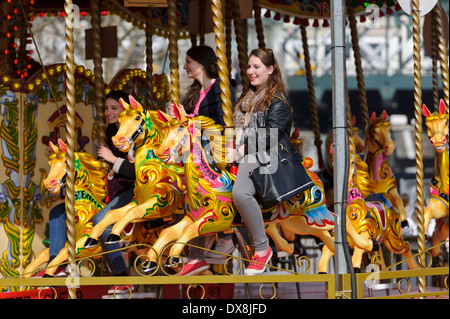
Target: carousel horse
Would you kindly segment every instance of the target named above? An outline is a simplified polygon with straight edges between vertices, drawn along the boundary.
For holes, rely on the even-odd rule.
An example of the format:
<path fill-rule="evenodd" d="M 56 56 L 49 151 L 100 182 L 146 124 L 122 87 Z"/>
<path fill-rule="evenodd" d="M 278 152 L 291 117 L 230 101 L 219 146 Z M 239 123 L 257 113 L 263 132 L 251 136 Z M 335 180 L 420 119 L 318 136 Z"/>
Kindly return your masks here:
<path fill-rule="evenodd" d="M 325 158 L 325 164 L 318 174 L 319 177 L 324 185 L 326 197 L 327 206 L 330 210 L 334 210 L 334 206 L 333 167 L 333 157 L 330 152 L 333 141 L 333 131 L 330 131 L 327 135 L 325 143 L 325 150 L 327 150 Z M 365 147 L 364 141 L 359 134 L 359 130 L 356 126 L 356 118 L 354 115 L 352 118 L 352 122 L 351 139 L 355 150 L 357 154 L 363 154 Z"/>
<path fill-rule="evenodd" d="M 431 113 L 424 103 L 422 111 L 425 117 L 425 121 L 428 136 L 432 145 L 435 149 L 436 155 L 434 171 L 429 188 L 430 198 L 428 205 L 424 210 L 424 224 L 426 233 L 431 218 L 440 219 L 445 222 L 438 223 L 438 226 L 433 234 L 433 244 L 435 245 L 448 237 L 449 192 L 449 144 L 448 135 L 449 131 L 448 122 L 448 115 L 445 111 L 445 106 L 442 99 L 439 106 L 439 112 Z M 433 255 L 438 254 L 435 249 Z"/>
<path fill-rule="evenodd" d="M 406 260 L 410 269 L 418 269 L 417 263 L 411 258 L 412 254 L 409 243 L 404 240 L 401 234 L 401 230 L 398 213 L 397 209 L 391 204 L 386 194 L 381 193 L 377 194 L 373 194 L 368 187 L 370 184 L 367 164 L 355 153 L 351 151 L 348 184 L 346 215 L 355 229 L 361 236 L 367 240 L 375 240 L 379 243 L 383 242 L 386 247 L 392 252 L 396 254 L 402 254 Z M 354 250 L 352 258 L 352 262 L 355 272 L 360 272 L 363 254 L 368 251 L 356 246 L 349 239 L 349 244 Z M 319 273 L 326 273 L 329 259 L 334 254 L 324 245 L 321 257 L 319 261 Z"/>
<path fill-rule="evenodd" d="M 223 127 L 207 117 L 202 116 L 188 117 L 175 105 L 174 109 L 175 119 L 160 111 L 158 113 L 160 121 L 155 120 L 154 124 L 160 127 L 165 132 L 160 148 L 155 151 L 155 155 L 167 163 L 174 163 L 181 159 L 184 165 L 185 181 L 187 186 L 186 199 L 186 214 L 184 218 L 173 226 L 164 229 L 152 249 L 148 252 L 149 264 L 143 271 L 148 273 L 157 269 L 158 257 L 168 244 L 176 242 L 170 249 L 168 260 L 180 255 L 184 247 L 190 240 L 199 236 L 211 234 L 226 230 L 233 225 L 244 225 L 232 201 L 232 188 L 236 177 L 228 171 L 225 159 L 225 138 L 222 134 Z M 304 158 L 303 164 L 314 183 L 312 188 L 272 208 L 262 210 L 265 223 L 280 223 L 284 229 L 296 234 L 309 234 L 319 238 L 334 252 L 334 242 L 329 231 L 334 229 L 334 216 L 325 206 L 322 184 L 317 176 L 308 169 L 312 166 L 312 160 Z M 358 246 L 371 251 L 374 242 L 362 240 L 348 222 L 348 233 Z M 276 244 L 283 239 L 277 231 L 272 231 L 268 234 L 276 236 L 274 240 Z"/>
<path fill-rule="evenodd" d="M 156 116 L 155 111 L 144 110 L 141 104 L 129 95 L 130 105 L 122 100 L 120 102 L 124 109 L 119 116 L 120 127 L 117 133 L 112 139 L 115 146 L 123 152 L 128 152 L 134 143 L 135 151 L 135 167 L 136 177 L 133 200 L 128 204 L 120 208 L 111 210 L 98 224 L 94 226 L 85 244 L 85 249 L 98 245 L 98 238 L 108 226 L 114 224 L 111 233 L 106 239 L 106 243 L 115 243 L 119 241 L 121 233 L 130 222 L 147 221 L 153 222 L 154 226 L 161 226 L 171 221 L 173 214 L 184 214 L 184 200 L 185 188 L 183 178 L 183 168 L 176 165 L 168 165 L 154 156 L 154 149 L 160 145 L 160 133 L 152 122 L 152 117 Z"/>
<path fill-rule="evenodd" d="M 94 158 L 91 154 L 87 153 L 75 152 L 75 172 L 76 176 L 74 188 L 75 204 L 75 217 L 76 221 L 75 230 L 76 249 L 77 257 L 83 257 L 102 252 L 100 247 L 84 250 L 82 248 L 84 242 L 89 235 L 92 228 L 92 217 L 105 206 L 105 201 L 107 194 L 105 177 L 109 168 L 107 164 Z M 67 151 L 66 146 L 63 141 L 58 140 L 59 147 L 50 142 L 49 147 L 52 153 L 49 157 L 50 170 L 47 178 L 43 180 L 44 187 L 54 194 L 58 194 L 64 185 L 66 177 L 66 155 Z M 36 257 L 24 270 L 24 277 L 28 278 L 35 272 L 38 267 L 49 261 L 49 249 L 43 249 Z M 68 249 L 66 245 L 50 263 L 45 270 L 46 276 L 53 276 L 57 269 L 58 265 L 68 260 Z"/>
<path fill-rule="evenodd" d="M 378 119 L 374 111 L 370 118 L 369 124 L 365 132 L 365 161 L 369 168 L 369 183 L 368 187 L 371 193 L 377 194 L 382 193 L 386 193 L 390 202 L 398 211 L 402 226 L 403 227 L 407 225 L 407 214 L 404 208 L 402 200 L 397 189 L 397 182 L 388 162 L 387 157 L 393 153 L 396 147 L 396 142 L 391 139 L 391 128 L 386 111 L 384 110 Z"/>

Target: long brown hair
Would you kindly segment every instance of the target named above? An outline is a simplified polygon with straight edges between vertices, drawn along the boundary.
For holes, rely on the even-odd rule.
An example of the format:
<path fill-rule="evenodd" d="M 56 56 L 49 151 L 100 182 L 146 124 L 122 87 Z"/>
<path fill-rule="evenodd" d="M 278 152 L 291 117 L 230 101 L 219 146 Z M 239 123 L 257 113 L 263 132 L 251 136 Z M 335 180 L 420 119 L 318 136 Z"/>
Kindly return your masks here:
<path fill-rule="evenodd" d="M 271 101 L 277 92 L 280 93 L 275 97 L 282 99 L 285 103 L 289 104 L 285 97 L 286 93 L 286 88 L 282 78 L 281 70 L 279 66 L 278 62 L 273 53 L 272 49 L 265 48 L 265 49 L 257 48 L 259 49 L 253 49 L 250 53 L 248 59 L 252 56 L 258 57 L 264 65 L 268 68 L 273 65 L 273 70 L 272 74 L 268 77 L 266 81 L 259 89 L 260 90 L 267 89 L 263 100 L 267 108 Z M 246 94 L 250 90 L 257 91 L 257 88 L 250 84 L 249 84 L 248 88 L 244 91 L 235 106 L 238 107 L 242 99 Z"/>
<path fill-rule="evenodd" d="M 219 75 L 218 72 L 217 57 L 214 51 L 211 47 L 207 46 L 197 46 L 189 49 L 186 54 L 188 56 L 193 60 L 199 63 L 205 67 L 205 71 L 207 75 L 210 79 L 217 79 Z M 188 91 L 185 96 L 182 102 L 183 106 L 187 113 L 191 113 L 193 112 L 198 101 L 200 96 L 201 86 L 200 81 L 194 80 L 193 84 L 189 86 Z"/>

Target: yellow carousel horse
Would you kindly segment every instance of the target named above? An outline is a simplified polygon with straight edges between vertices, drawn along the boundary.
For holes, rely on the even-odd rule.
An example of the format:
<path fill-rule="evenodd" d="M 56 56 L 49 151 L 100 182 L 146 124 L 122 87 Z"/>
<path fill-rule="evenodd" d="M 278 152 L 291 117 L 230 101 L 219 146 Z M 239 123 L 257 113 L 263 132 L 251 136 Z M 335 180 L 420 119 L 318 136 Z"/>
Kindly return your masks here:
<path fill-rule="evenodd" d="M 436 152 L 435 166 L 431 182 L 429 187 L 430 195 L 429 205 L 424 210 L 424 224 L 426 233 L 431 218 L 440 219 L 436 226 L 438 226 L 433 234 L 433 245 L 437 244 L 449 236 L 448 225 L 449 203 L 449 144 L 448 135 L 449 131 L 448 122 L 448 114 L 446 114 L 444 102 L 441 99 L 438 112 L 431 113 L 424 103 L 422 111 L 425 118 L 425 122 L 429 139 Z M 432 252 L 433 256 L 437 255 L 439 249 L 436 249 Z"/>
<path fill-rule="evenodd" d="M 75 152 L 75 172 L 76 176 L 74 188 L 75 188 L 75 217 L 76 221 L 75 230 L 76 249 L 77 257 L 82 257 L 102 252 L 99 246 L 88 250 L 81 249 L 92 228 L 92 217 L 105 206 L 105 201 L 107 194 L 105 177 L 109 168 L 107 164 L 94 158 L 91 154 L 78 152 Z M 43 181 L 44 187 L 54 194 L 58 194 L 64 185 L 66 176 L 66 146 L 63 141 L 58 140 L 59 147 L 50 142 L 49 147 L 52 153 L 49 157 L 50 170 L 47 178 Z M 36 257 L 24 270 L 24 278 L 31 277 L 38 267 L 49 261 L 49 249 L 43 249 Z M 68 260 L 68 249 L 66 245 L 50 263 L 45 270 L 45 276 L 53 276 L 57 269 L 58 265 Z"/>
<path fill-rule="evenodd" d="M 162 112 L 158 113 L 160 119 L 153 122 L 163 131 L 164 138 L 159 149 L 155 150 L 155 155 L 167 163 L 174 163 L 180 160 L 181 156 L 187 154 L 182 160 L 184 165 L 185 181 L 187 186 L 186 199 L 186 216 L 178 223 L 163 230 L 160 236 L 148 254 L 150 262 L 144 271 L 148 273 L 155 271 L 158 266 L 158 257 L 168 244 L 176 242 L 170 249 L 169 257 L 180 256 L 183 249 L 187 242 L 196 237 L 223 231 L 234 225 L 243 225 L 232 201 L 232 188 L 236 177 L 228 171 L 225 161 L 225 139 L 222 133 L 223 127 L 207 117 L 202 116 L 188 117 L 175 105 L 175 119 Z M 312 188 L 270 209 L 262 210 L 265 223 L 280 223 L 284 229 L 296 234 L 310 234 L 319 238 L 334 252 L 334 242 L 329 231 L 334 229 L 334 216 L 326 207 L 322 184 L 317 176 L 308 169 L 312 166 L 312 160 L 304 158 L 303 164 L 314 183 Z M 364 249 L 371 250 L 373 246 L 372 241 L 363 240 L 348 222 L 348 233 L 355 243 Z M 284 241 L 277 231 L 273 231 L 269 234 L 276 236 L 275 244 L 279 240 Z"/>
<path fill-rule="evenodd" d="M 348 183 L 347 204 L 346 211 L 347 217 L 355 229 L 361 236 L 367 240 L 375 240 L 379 243 L 383 242 L 386 247 L 392 252 L 396 254 L 402 254 L 405 258 L 410 269 L 416 269 L 419 267 L 413 258 L 409 259 L 412 255 L 411 249 L 409 243 L 404 240 L 401 234 L 401 230 L 398 212 L 396 208 L 392 206 L 386 194 L 382 193 L 374 195 L 368 187 L 370 184 L 367 164 L 353 151 L 351 151 Z M 350 238 L 349 242 L 350 246 L 354 248 L 352 262 L 355 272 L 361 272 L 362 255 L 368 251 L 354 245 Z M 334 255 L 325 245 L 319 263 L 319 273 L 326 273 L 329 259 Z M 350 149 L 354 150 L 353 145 Z"/>
<path fill-rule="evenodd" d="M 92 230 L 85 244 L 85 248 L 97 246 L 99 237 L 108 226 L 114 224 L 111 233 L 106 239 L 106 243 L 114 243 L 120 240 L 120 234 L 130 222 L 153 221 L 159 226 L 172 220 L 172 215 L 177 213 L 184 214 L 184 200 L 185 188 L 183 178 L 183 168 L 176 165 L 168 165 L 155 157 L 154 152 L 155 148 L 159 147 L 161 138 L 160 133 L 152 122 L 152 117 L 157 117 L 156 111 L 144 110 L 141 104 L 129 95 L 130 105 L 121 99 L 120 102 L 124 109 L 119 116 L 120 127 L 117 133 L 112 139 L 115 146 L 123 152 L 128 152 L 134 145 L 135 153 L 135 167 L 136 177 L 133 200 L 123 207 L 111 210 Z"/>
<path fill-rule="evenodd" d="M 374 111 L 370 118 L 369 124 L 365 132 L 365 161 L 369 168 L 369 183 L 368 188 L 370 192 L 375 194 L 382 193 L 386 193 L 390 202 L 398 211 L 402 225 L 407 225 L 407 214 L 404 208 L 402 199 L 398 193 L 396 179 L 389 165 L 387 157 L 393 153 L 396 147 L 396 142 L 392 140 L 391 133 L 391 128 L 387 113 L 384 109 L 378 119 Z"/>

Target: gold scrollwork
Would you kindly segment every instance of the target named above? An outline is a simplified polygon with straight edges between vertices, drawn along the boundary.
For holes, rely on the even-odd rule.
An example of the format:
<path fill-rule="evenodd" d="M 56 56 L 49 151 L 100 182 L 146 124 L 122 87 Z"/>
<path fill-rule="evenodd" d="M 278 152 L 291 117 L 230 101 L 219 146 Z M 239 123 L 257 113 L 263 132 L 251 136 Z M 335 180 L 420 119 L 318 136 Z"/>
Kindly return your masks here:
<path fill-rule="evenodd" d="M 229 275 L 234 275 L 239 274 L 242 268 L 242 263 L 240 259 L 236 258 L 233 256 L 229 256 L 224 262 L 224 269 L 226 274 Z M 238 271 L 236 271 L 232 273 L 228 271 L 228 264 L 231 260 L 232 263 L 235 259 L 237 261 L 239 266 L 237 270 Z"/>
<path fill-rule="evenodd" d="M 420 258 L 424 258 L 426 261 L 426 255 L 430 256 L 429 257 L 429 260 L 427 264 L 424 268 L 425 269 L 430 269 L 432 265 L 433 258 L 430 250 L 429 249 L 418 253 L 418 257 L 417 257 L 420 261 Z"/>
<path fill-rule="evenodd" d="M 195 286 L 196 288 L 197 286 L 201 287 L 202 291 L 202 297 L 201 295 L 200 299 L 204 299 L 204 298 L 206 294 L 206 292 L 204 286 L 200 284 L 195 284 L 197 285 L 189 285 L 189 286 L 186 291 L 186 295 L 188 299 L 193 299 L 190 296 L 190 291 L 191 287 Z"/>
<path fill-rule="evenodd" d="M 274 283 L 271 283 L 273 290 L 273 295 L 268 299 L 274 299 L 276 295 L 277 292 L 276 287 Z M 259 289 L 259 295 L 261 299 L 267 299 L 262 296 L 262 287 L 267 284 L 265 283 L 261 284 L 261 285 Z"/>
<path fill-rule="evenodd" d="M 160 265 L 158 262 L 154 271 L 148 274 L 145 274 L 139 270 L 138 263 L 142 260 L 143 260 L 141 266 L 145 268 L 146 267 L 147 267 L 150 262 L 150 260 L 148 260 L 148 258 L 147 254 L 142 254 L 138 256 L 137 256 L 134 261 L 134 267 L 136 271 L 136 272 L 142 276 L 150 276 L 154 275 L 158 270 Z M 153 247 L 149 248 L 152 249 L 153 249 Z"/>
<path fill-rule="evenodd" d="M 306 256 L 301 256 L 297 258 L 297 266 L 301 268 L 304 268 L 306 263 L 307 263 L 307 266 L 305 271 L 301 272 L 301 274 L 305 274 L 310 270 L 311 266 L 311 260 Z"/>
<path fill-rule="evenodd" d="M 369 263 L 379 266 L 381 266 L 383 262 L 382 257 L 377 251 L 371 258 L 371 262 Z"/>
<path fill-rule="evenodd" d="M 54 299 L 57 299 L 57 292 L 55 288 L 53 287 L 41 287 L 40 289 L 39 287 L 38 295 L 38 299 L 41 299 L 41 294 L 42 290 L 47 289 L 51 289 L 53 290 L 55 294 Z"/>
<path fill-rule="evenodd" d="M 96 267 L 94 260 L 90 258 L 83 258 L 79 260 L 78 259 L 77 265 L 79 269 L 79 274 L 80 272 L 81 277 L 90 277 L 95 273 Z M 89 270 L 88 274 L 86 274 L 82 271 L 80 270 L 85 269 L 85 268 Z M 85 262 L 87 261 L 87 264 L 85 265 L 82 263 Z"/>
<path fill-rule="evenodd" d="M 130 287 L 126 285 L 125 287 L 129 290 L 129 294 L 128 299 L 131 299 L 132 295 L 132 292 Z M 119 287 L 120 286 L 116 286 L 114 289 L 113 294 L 114 299 L 118 299 L 116 297 L 116 291 Z"/>
<path fill-rule="evenodd" d="M 169 276 L 176 276 L 182 272 L 183 272 L 185 266 L 185 262 L 183 258 L 180 256 L 171 256 L 167 259 L 165 267 L 161 267 L 162 272 L 166 275 Z M 178 259 L 180 262 L 179 264 L 177 261 Z M 169 269 L 174 271 L 167 271 Z"/>
<path fill-rule="evenodd" d="M 397 285 L 397 290 L 398 290 L 400 294 L 405 295 L 406 295 L 410 292 L 411 286 L 411 284 L 409 278 L 400 278 L 402 279 L 398 280 Z M 403 292 L 401 288 L 401 283 L 404 279 L 407 283 L 407 288 L 406 292 Z"/>

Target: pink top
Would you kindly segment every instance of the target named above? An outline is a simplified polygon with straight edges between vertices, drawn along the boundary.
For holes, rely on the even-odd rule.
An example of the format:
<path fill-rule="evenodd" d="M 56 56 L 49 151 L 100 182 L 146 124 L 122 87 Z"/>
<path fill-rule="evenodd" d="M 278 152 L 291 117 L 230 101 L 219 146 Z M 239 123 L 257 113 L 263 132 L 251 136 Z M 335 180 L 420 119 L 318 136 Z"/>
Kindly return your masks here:
<path fill-rule="evenodd" d="M 198 115 L 200 105 L 203 100 L 211 88 L 212 86 L 215 82 L 215 79 L 210 86 L 206 89 L 205 90 L 200 92 L 200 94 L 199 99 L 196 105 L 194 110 L 193 115 L 196 116 Z"/>

